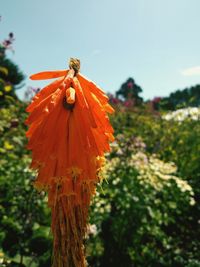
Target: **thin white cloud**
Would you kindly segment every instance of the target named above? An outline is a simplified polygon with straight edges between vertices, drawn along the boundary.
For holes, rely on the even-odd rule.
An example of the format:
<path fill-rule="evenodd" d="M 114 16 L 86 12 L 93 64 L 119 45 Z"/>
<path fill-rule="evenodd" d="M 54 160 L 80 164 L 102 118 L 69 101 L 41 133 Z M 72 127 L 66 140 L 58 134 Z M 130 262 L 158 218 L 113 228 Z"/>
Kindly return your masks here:
<path fill-rule="evenodd" d="M 91 56 L 95 56 L 100 54 L 101 52 L 101 50 L 99 49 L 94 49 L 91 54 L 93 55 Z"/>
<path fill-rule="evenodd" d="M 188 68 L 181 71 L 181 74 L 184 76 L 191 76 L 200 75 L 200 66 L 193 66 L 195 67 Z"/>

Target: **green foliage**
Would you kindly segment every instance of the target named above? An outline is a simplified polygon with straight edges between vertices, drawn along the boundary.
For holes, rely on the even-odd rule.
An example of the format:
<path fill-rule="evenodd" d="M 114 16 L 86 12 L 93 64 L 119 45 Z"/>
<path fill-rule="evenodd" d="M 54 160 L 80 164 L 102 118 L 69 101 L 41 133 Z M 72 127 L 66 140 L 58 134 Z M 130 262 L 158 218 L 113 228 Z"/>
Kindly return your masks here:
<path fill-rule="evenodd" d="M 190 106 L 192 107 L 199 106 L 200 104 L 200 85 L 196 85 L 189 88 L 186 88 L 182 90 L 178 90 L 170 94 L 169 97 L 162 98 L 160 102 L 159 103 L 159 108 L 166 110 L 176 110 L 176 109 Z"/>
<path fill-rule="evenodd" d="M 134 79 L 132 78 L 128 78 L 126 82 L 122 84 L 120 88 L 116 93 L 116 95 L 117 99 L 120 95 L 121 96 L 123 100 L 127 100 L 131 99 L 134 100 L 134 105 L 140 105 L 143 101 L 143 100 L 139 95 L 142 91 L 141 87 L 135 83 Z"/>
<path fill-rule="evenodd" d="M 7 73 L 3 72 L 1 72 L 0 77 L 6 82 L 8 82 L 14 85 L 18 85 L 19 84 L 23 81 L 24 77 L 24 76 L 20 70 L 19 72 L 19 69 L 17 65 L 15 64 L 9 59 L 5 57 L 0 57 L 0 66 L 5 68 L 9 71 Z"/>
<path fill-rule="evenodd" d="M 32 183 L 35 175 L 29 170 L 30 158 L 25 146 L 26 142 L 24 121 L 26 117 L 25 110 L 25 105 L 19 101 L 15 101 L 15 105 L 10 104 L 9 108 L 2 108 L 0 111 L 0 152 L 1 156 L 0 163 L 0 193 L 1 197 L 0 204 L 0 226 L 3 233 L 0 238 L 0 242 L 3 250 L 7 256 L 12 258 L 18 255 L 33 257 L 37 263 L 39 258 L 44 252 L 49 251 L 51 239 L 41 231 L 42 227 L 47 227 L 49 233 L 50 216 L 49 211 L 45 204 L 43 199 L 44 197 L 34 190 Z M 39 225 L 39 231 L 36 226 L 36 225 Z"/>
<path fill-rule="evenodd" d="M 97 233 L 88 235 L 87 248 L 88 260 L 91 266 L 120 266 L 145 266 L 149 267 L 160 266 L 182 266 L 191 267 L 200 266 L 199 249 L 199 198 L 199 160 L 200 150 L 199 140 L 200 127 L 198 121 L 188 118 L 181 122 L 164 120 L 161 114 L 152 114 L 145 112 L 145 108 L 134 112 L 130 110 L 118 113 L 112 117 L 112 123 L 115 128 L 116 141 L 112 146 L 112 151 L 108 158 L 108 162 L 102 175 L 109 182 L 102 185 L 103 189 L 99 187 L 91 209 L 91 224 L 97 225 Z M 1 196 L 0 209 L 0 223 L 1 231 L 0 240 L 5 259 L 12 259 L 4 266 L 19 266 L 20 257 L 24 258 L 22 264 L 42 267 L 50 266 L 51 256 L 51 237 L 49 233 L 49 210 L 43 200 L 44 196 L 36 192 L 31 185 L 35 175 L 29 169 L 30 157 L 25 147 L 26 143 L 24 121 L 26 117 L 25 104 L 15 100 L 15 105 L 10 102 L 8 106 L 0 110 L 1 159 L 0 164 L 0 192 Z"/>
<path fill-rule="evenodd" d="M 35 175 L 29 168 L 31 159 L 26 146 L 27 141 L 25 135 L 26 128 L 24 122 L 27 116 L 25 110 L 26 104 L 18 100 L 14 91 L 14 86 L 22 81 L 23 77 L 17 66 L 5 57 L 5 53 L 3 53 L 0 58 L 0 120 L 0 211 L 0 264 L 11 267 L 18 266 L 23 267 L 25 262 L 30 266 L 34 263 L 41 267 L 50 262 L 50 255 L 51 238 L 49 234 L 50 216 L 50 212 L 45 203 L 43 193 L 38 193 L 33 187 L 33 182 Z"/>
<path fill-rule="evenodd" d="M 106 175 L 109 184 L 104 186 L 104 193 L 96 196 L 92 210 L 91 222 L 97 225 L 99 234 L 96 241 L 92 240 L 90 242 L 101 244 L 98 238 L 101 237 L 102 247 L 99 254 L 92 252 L 90 259 L 93 266 L 149 266 L 200 266 L 198 235 L 199 237 L 199 198 L 199 169 L 200 151 L 199 140 L 200 127 L 198 122 L 188 119 L 181 123 L 174 121 L 166 121 L 160 116 L 142 112 L 124 112 L 116 115 L 113 119 L 113 123 L 116 127 L 118 137 L 108 161 Z"/>
<path fill-rule="evenodd" d="M 0 104 L 1 106 L 5 105 L 4 106 L 8 104 L 7 102 L 12 100 L 12 98 L 17 99 L 17 97 L 15 91 L 17 89 L 17 85 L 19 86 L 22 81 L 23 81 L 24 77 L 23 73 L 19 70 L 18 66 L 11 61 L 11 60 L 6 57 L 5 49 L 0 43 Z"/>

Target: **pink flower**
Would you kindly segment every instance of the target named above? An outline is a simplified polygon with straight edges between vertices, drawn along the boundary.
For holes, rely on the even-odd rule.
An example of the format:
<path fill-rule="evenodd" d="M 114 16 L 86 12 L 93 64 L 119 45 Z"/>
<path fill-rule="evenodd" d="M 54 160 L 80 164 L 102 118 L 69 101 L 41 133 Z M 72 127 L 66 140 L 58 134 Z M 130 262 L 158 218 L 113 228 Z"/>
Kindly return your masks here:
<path fill-rule="evenodd" d="M 130 81 L 127 85 L 128 88 L 131 89 L 133 88 L 133 83 L 131 82 Z"/>

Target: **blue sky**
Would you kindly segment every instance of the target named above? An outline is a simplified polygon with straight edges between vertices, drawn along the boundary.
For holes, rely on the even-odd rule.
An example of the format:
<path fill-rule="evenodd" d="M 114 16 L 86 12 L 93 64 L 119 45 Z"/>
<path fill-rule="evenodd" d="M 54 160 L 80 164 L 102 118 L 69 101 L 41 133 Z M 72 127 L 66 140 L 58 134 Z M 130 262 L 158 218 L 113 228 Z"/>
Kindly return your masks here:
<path fill-rule="evenodd" d="M 74 1 L 62 0 L 55 1 L 51 0 L 0 0 L 0 14 L 2 18 L 0 25 L 0 40 L 5 39 L 9 32 L 13 32 L 16 39 L 14 44 L 15 54 L 9 52 L 9 56 L 27 76 L 26 85 L 40 87 L 49 82 L 38 81 L 34 82 L 28 80 L 28 76 L 33 73 L 46 70 L 66 69 L 69 57 L 79 57 L 82 63 L 81 71 L 84 75 L 93 80 L 107 92 L 115 92 L 128 77 L 133 77 L 137 83 L 143 88 L 142 96 L 147 99 L 157 96 L 167 96 L 170 92 L 200 83 L 200 18 L 199 14 L 200 6 L 200 0 L 78 0 Z M 23 97 L 23 89 L 18 93 Z"/>

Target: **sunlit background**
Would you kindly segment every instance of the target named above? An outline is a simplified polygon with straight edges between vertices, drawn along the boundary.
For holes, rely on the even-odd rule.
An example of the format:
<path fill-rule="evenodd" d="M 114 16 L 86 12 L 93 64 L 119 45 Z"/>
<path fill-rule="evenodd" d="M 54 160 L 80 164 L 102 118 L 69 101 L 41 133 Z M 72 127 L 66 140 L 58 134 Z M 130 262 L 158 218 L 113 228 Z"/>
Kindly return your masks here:
<path fill-rule="evenodd" d="M 75 1 L 59 0 L 0 0 L 0 267 L 75 267 L 85 266 L 84 254 L 89 267 L 200 267 L 200 125 L 200 0 L 79 0 Z M 82 88 L 83 96 L 75 83 L 64 86 L 57 82 L 41 92 L 38 91 L 51 81 L 32 81 L 27 77 L 39 71 L 67 69 L 70 56 L 80 58 L 82 73 L 96 83 L 105 91 L 108 98 L 101 94 L 94 84 L 81 80 L 81 76 L 77 76 Z M 75 103 L 68 96 L 69 92 L 76 92 Z M 34 188 L 34 180 L 38 190 Z"/>

